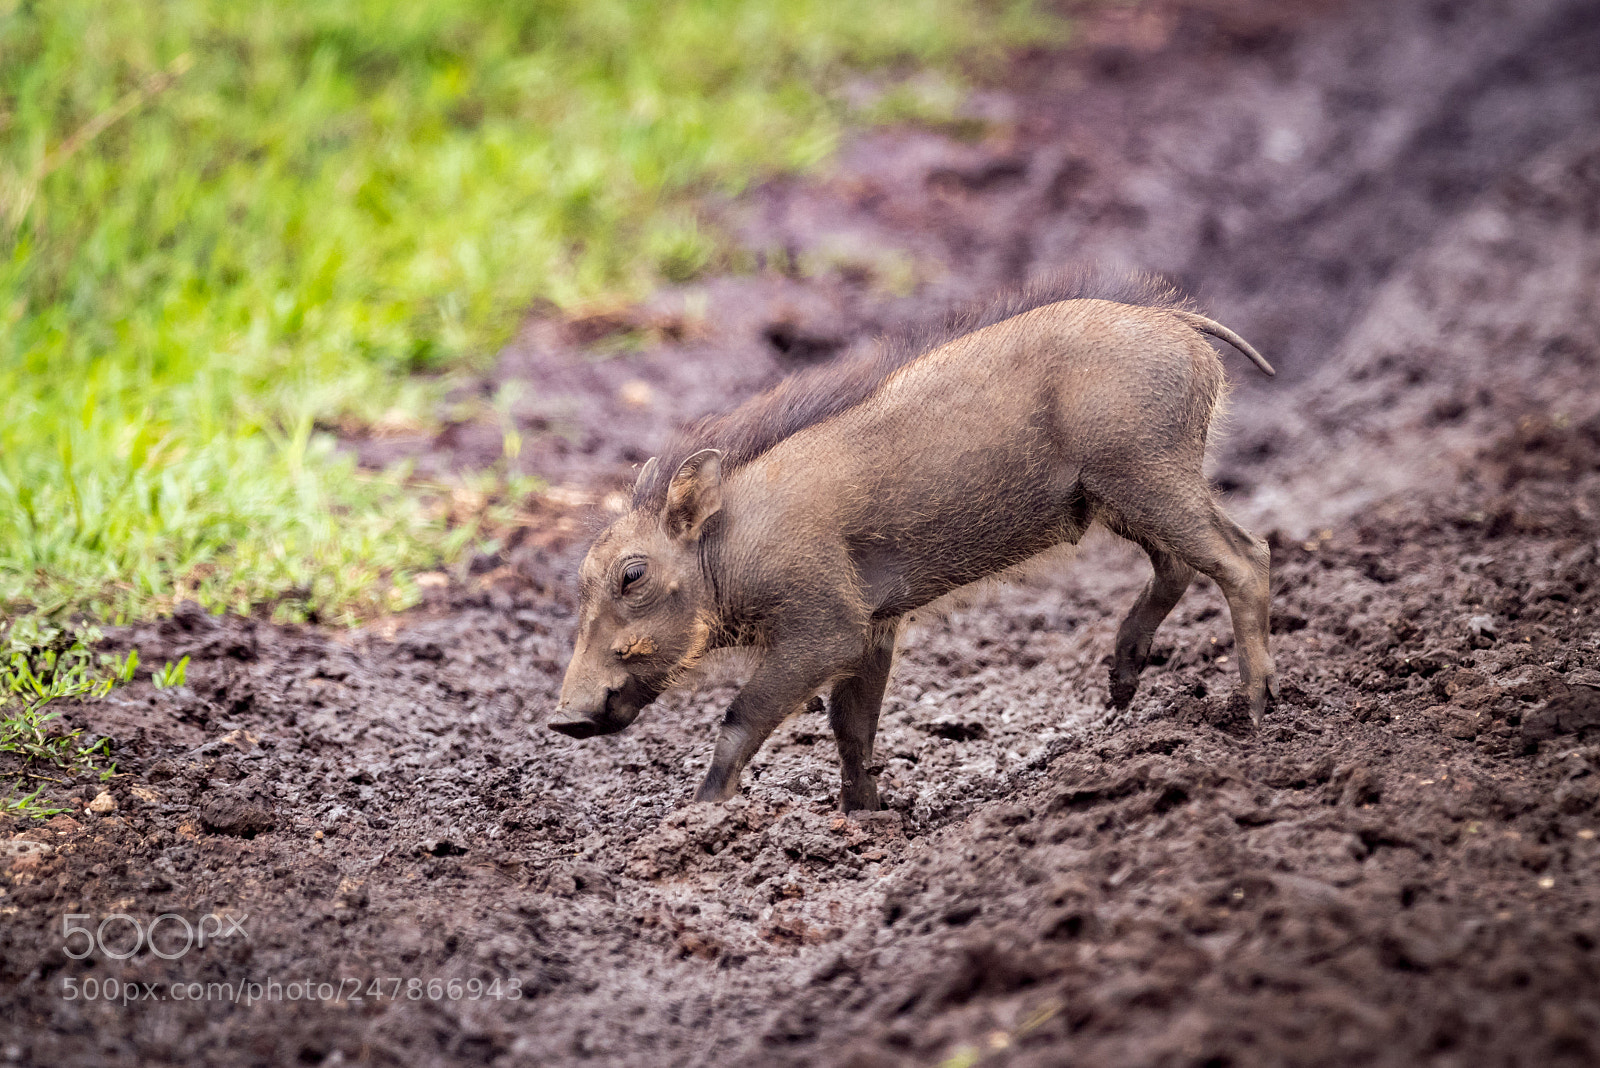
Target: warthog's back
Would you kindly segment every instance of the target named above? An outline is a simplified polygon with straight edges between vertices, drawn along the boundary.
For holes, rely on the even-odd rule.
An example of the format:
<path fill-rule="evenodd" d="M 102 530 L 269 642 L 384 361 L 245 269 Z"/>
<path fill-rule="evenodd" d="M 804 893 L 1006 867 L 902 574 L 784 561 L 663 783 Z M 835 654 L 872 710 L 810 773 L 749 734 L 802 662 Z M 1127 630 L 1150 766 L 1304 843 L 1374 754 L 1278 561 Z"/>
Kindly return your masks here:
<path fill-rule="evenodd" d="M 1095 300 L 1073 300 L 1037 308 L 944 345 L 899 368 L 866 400 L 777 444 L 729 482 L 731 494 L 741 502 L 730 537 L 845 537 L 876 614 L 896 615 L 1019 562 L 1064 541 L 1076 541 L 1095 514 L 1094 469 L 1104 466 L 1110 474 L 1144 462 L 1198 467 L 1208 421 L 1223 377 L 1220 359 L 1192 328 L 1168 311 Z"/>

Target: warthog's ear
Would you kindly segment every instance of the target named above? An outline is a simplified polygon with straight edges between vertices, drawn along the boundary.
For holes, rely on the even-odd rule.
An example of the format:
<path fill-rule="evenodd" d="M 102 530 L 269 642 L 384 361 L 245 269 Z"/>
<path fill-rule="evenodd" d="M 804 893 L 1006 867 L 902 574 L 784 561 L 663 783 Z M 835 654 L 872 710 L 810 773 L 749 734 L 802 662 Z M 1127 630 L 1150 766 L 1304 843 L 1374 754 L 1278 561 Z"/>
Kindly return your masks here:
<path fill-rule="evenodd" d="M 652 456 L 642 467 L 637 477 L 632 491 L 636 494 L 654 478 L 659 469 L 658 457 Z"/>
<path fill-rule="evenodd" d="M 699 537 L 703 524 L 721 508 L 721 451 L 714 449 L 704 449 L 687 458 L 670 481 L 663 520 L 668 535 L 683 541 L 694 541 Z"/>

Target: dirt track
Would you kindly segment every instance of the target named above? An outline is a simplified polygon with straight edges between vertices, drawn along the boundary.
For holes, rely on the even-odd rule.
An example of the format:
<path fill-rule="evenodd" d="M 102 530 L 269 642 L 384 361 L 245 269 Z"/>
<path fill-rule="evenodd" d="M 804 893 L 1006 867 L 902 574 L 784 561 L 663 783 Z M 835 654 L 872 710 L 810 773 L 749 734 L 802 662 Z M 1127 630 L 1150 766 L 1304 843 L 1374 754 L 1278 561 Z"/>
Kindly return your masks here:
<path fill-rule="evenodd" d="M 559 483 L 505 550 L 398 624 L 351 635 L 187 614 L 125 634 L 151 664 L 191 654 L 190 687 L 157 692 L 144 681 L 76 716 L 118 742 L 117 812 L 1 830 L 51 847 L 9 859 L 0 941 L 0 1060 L 41 1065 L 186 1063 L 815 1064 L 1591 1064 L 1600 1046 L 1600 221 L 1600 10 L 1573 1 L 1244 5 L 1219 1 L 1090 23 L 1080 48 L 1026 59 L 977 104 L 992 133 L 978 143 L 904 130 L 863 138 L 826 181 L 775 184 L 716 210 L 769 268 L 659 297 L 637 313 L 570 324 L 534 318 L 487 383 L 524 378 L 525 463 Z M 831 810 L 837 770 L 824 716 L 792 720 L 755 760 L 743 797 L 721 808 L 688 806 L 737 666 L 661 703 L 625 734 L 579 744 L 543 729 L 570 641 L 570 574 L 594 514 L 675 424 L 967 296 L 1073 259 L 1168 271 L 1280 366 L 1270 383 L 1228 355 L 1236 389 L 1215 475 L 1248 526 L 1275 531 L 1275 650 L 1286 693 L 1257 733 L 1231 702 L 1231 636 L 1217 591 L 1197 585 L 1167 623 L 1132 709 L 1106 715 L 1106 667 L 1114 626 L 1146 576 L 1141 558 L 1111 538 L 909 631 L 889 693 L 879 747 L 886 813 L 845 820 Z M 240 916 L 246 932 L 180 956 L 67 959 L 62 916 Z M 498 454 L 500 430 L 467 423 L 436 440 L 355 442 L 371 461 L 409 452 L 430 466 L 471 465 Z M 168 984 L 274 982 L 281 999 L 172 1001 Z M 66 1000 L 63 981 L 147 982 L 165 1001 Z M 429 996 L 433 979 L 475 979 L 501 996 Z M 653 338 L 641 353 L 602 359 L 622 329 Z M 343 996 L 288 1001 L 283 988 L 311 980 Z M 825 264 L 819 276 L 786 275 L 782 263 Z M 911 271 L 917 295 L 886 297 Z"/>

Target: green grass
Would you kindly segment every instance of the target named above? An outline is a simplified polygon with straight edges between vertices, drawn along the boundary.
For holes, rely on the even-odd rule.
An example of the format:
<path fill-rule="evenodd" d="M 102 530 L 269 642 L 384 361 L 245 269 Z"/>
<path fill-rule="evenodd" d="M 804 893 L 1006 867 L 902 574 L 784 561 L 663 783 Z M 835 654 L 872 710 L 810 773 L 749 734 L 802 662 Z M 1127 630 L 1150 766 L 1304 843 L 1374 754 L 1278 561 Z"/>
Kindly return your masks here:
<path fill-rule="evenodd" d="M 40 799 L 48 783 L 61 784 L 60 778 L 39 772 L 38 767 L 72 776 L 98 776 L 102 781 L 116 772 L 109 760 L 109 742 L 86 740 L 81 729 L 66 729 L 50 706 L 58 701 L 102 697 L 115 686 L 130 681 L 139 663 L 136 651 L 121 658 L 93 651 L 102 634 L 92 626 L 57 627 L 31 617 L 18 620 L 0 632 L 0 759 L 11 765 L 0 776 L 7 788 L 0 798 L 0 813 L 44 819 L 65 810 Z M 23 793 L 28 779 L 40 782 L 31 793 Z"/>
<path fill-rule="evenodd" d="M 620 302 L 728 263 L 728 247 L 695 211 L 696 198 L 825 161 L 847 124 L 873 118 L 845 108 L 841 86 L 864 75 L 886 87 L 877 115 L 937 114 L 959 100 L 962 73 L 1060 29 L 1026 0 L 440 0 L 431 4 L 393 0 L 0 0 L 0 611 L 110 618 L 159 611 L 181 596 L 213 606 L 347 622 L 410 603 L 409 571 L 446 563 L 477 535 L 471 524 L 449 523 L 399 471 L 374 479 L 336 454 L 326 427 L 429 417 L 444 375 L 493 353 L 536 299 L 567 308 Z"/>

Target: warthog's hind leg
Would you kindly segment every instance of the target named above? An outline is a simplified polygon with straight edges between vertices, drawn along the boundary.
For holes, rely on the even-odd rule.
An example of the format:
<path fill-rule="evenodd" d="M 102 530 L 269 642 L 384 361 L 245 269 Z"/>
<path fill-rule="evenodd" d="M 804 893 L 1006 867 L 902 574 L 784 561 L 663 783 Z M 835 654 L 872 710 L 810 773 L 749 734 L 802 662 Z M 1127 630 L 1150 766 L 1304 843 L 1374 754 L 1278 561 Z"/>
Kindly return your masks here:
<path fill-rule="evenodd" d="M 1132 681 L 1149 650 L 1139 640 L 1159 623 L 1181 593 L 1184 569 L 1192 569 L 1216 581 L 1227 602 L 1233 625 L 1241 691 L 1247 699 L 1252 720 L 1258 725 L 1270 697 L 1277 694 L 1273 662 L 1268 649 L 1270 602 L 1270 549 L 1264 540 L 1242 529 L 1221 510 L 1196 470 L 1191 475 L 1144 480 L 1137 493 L 1122 491 L 1114 500 L 1113 529 L 1141 545 L 1161 547 L 1161 554 L 1175 559 L 1167 566 L 1152 552 L 1156 575 L 1120 629 L 1112 680 L 1112 701 L 1132 695 Z"/>
<path fill-rule="evenodd" d="M 1187 590 L 1196 570 L 1172 554 L 1154 546 L 1145 545 L 1154 572 L 1119 628 L 1110 680 L 1110 700 L 1113 708 L 1126 708 L 1136 691 L 1140 674 L 1146 665 L 1155 632 Z"/>

